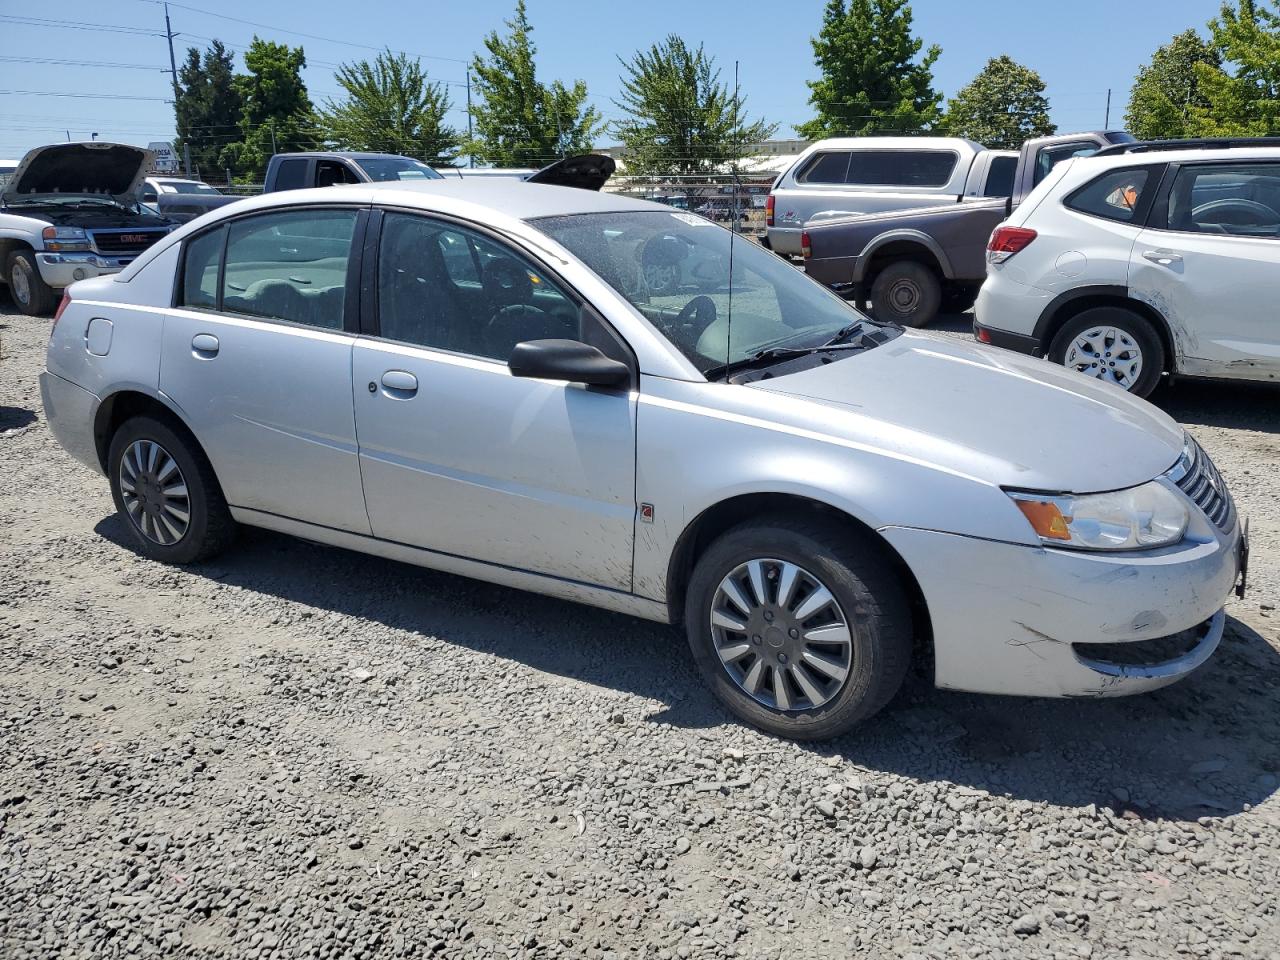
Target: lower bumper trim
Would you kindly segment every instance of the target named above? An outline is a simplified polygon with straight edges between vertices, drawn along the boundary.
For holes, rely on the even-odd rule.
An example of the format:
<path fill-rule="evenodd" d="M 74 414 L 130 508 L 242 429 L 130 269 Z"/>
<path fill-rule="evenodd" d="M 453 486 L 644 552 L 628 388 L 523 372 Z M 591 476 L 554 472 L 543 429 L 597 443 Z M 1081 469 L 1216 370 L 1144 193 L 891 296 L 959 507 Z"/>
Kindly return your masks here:
<path fill-rule="evenodd" d="M 975 338 L 980 342 L 1025 354 L 1035 356 L 1042 356 L 1044 352 L 1040 341 L 1037 337 L 1024 335 L 998 329 L 982 326 L 975 322 L 973 326 Z"/>
<path fill-rule="evenodd" d="M 1129 679 L 1157 679 L 1182 676 L 1196 669 L 1211 657 L 1223 637 L 1226 615 L 1224 610 L 1219 610 L 1212 618 L 1197 626 L 1169 636 L 1149 640 L 1118 643 L 1076 643 L 1071 646 L 1076 659 L 1082 665 L 1107 676 Z"/>

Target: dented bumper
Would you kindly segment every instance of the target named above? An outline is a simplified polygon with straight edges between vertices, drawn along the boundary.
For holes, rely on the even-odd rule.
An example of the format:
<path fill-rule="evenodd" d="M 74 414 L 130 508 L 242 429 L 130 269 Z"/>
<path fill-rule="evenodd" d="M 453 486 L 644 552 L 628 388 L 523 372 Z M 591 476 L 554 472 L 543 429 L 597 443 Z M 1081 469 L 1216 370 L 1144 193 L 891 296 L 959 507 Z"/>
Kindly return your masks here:
<path fill-rule="evenodd" d="M 1207 661 L 1219 643 L 1225 622 L 1224 603 L 1238 577 L 1239 527 L 1225 534 L 1204 523 L 1177 547 L 1140 553 L 1104 554 L 1020 546 L 915 529 L 887 528 L 881 531 L 915 573 L 930 612 L 934 638 L 935 682 L 942 688 L 997 694 L 1064 697 L 1115 696 L 1150 691 L 1177 681 Z"/>

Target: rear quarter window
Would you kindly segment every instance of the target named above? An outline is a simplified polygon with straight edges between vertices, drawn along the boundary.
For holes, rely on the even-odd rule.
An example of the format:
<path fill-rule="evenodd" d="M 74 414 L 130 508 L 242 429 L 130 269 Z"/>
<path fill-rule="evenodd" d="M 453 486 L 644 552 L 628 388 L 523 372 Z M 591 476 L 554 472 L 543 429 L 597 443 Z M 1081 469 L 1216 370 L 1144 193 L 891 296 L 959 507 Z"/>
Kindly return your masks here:
<path fill-rule="evenodd" d="M 824 152 L 814 155 L 797 177 L 798 182 L 817 184 L 844 184 L 849 162 L 849 154 L 845 152 Z"/>
<path fill-rule="evenodd" d="M 1064 203 L 1068 208 L 1085 214 L 1119 222 L 1133 222 L 1143 202 L 1149 177 L 1149 171 L 1142 168 L 1126 168 L 1101 175 L 1069 195 Z"/>

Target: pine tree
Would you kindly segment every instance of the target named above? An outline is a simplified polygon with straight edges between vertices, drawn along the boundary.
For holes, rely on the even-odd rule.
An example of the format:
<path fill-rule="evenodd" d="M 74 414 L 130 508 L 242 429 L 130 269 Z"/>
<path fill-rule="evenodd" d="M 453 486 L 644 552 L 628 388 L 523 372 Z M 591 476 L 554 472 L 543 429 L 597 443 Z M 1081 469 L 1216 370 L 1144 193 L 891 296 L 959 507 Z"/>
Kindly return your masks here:
<path fill-rule="evenodd" d="M 238 127 L 242 109 L 242 100 L 234 81 L 234 55 L 218 40 L 213 40 L 209 48 L 202 53 L 196 48 L 188 48 L 186 59 L 179 71 L 179 89 L 175 104 L 175 118 L 178 137 L 175 141 L 175 152 L 181 158 L 185 147 L 189 146 L 193 170 L 197 175 L 217 177 L 221 172 L 218 166 L 218 156 L 223 144 L 237 139 Z"/>

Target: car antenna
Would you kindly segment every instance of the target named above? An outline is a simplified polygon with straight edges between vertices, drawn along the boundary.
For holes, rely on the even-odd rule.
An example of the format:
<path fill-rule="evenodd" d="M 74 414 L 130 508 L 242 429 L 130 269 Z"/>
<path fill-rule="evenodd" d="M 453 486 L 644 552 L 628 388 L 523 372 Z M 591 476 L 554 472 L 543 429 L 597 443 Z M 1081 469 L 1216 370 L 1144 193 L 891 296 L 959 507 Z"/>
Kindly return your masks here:
<path fill-rule="evenodd" d="M 735 59 L 734 70 L 735 89 L 734 94 L 734 127 L 733 144 L 730 169 L 733 187 L 733 197 L 731 205 L 730 242 L 728 265 L 728 292 L 727 307 L 728 317 L 726 325 L 726 370 L 730 365 L 732 353 L 731 331 L 732 325 L 732 306 L 734 275 L 734 248 L 737 237 L 737 228 L 739 181 L 737 162 L 738 154 L 740 150 L 739 88 L 739 61 Z"/>

